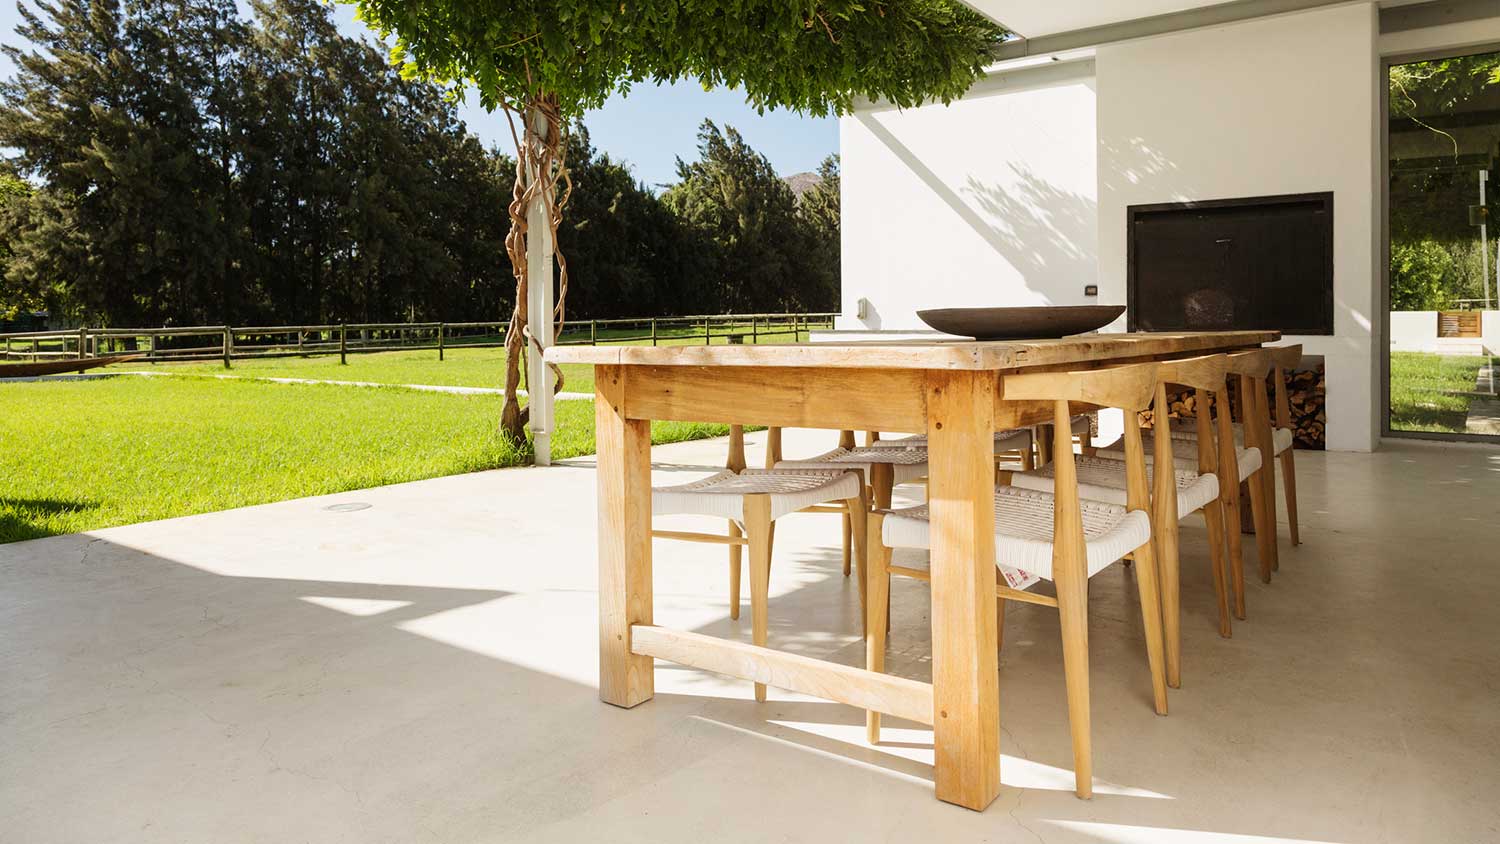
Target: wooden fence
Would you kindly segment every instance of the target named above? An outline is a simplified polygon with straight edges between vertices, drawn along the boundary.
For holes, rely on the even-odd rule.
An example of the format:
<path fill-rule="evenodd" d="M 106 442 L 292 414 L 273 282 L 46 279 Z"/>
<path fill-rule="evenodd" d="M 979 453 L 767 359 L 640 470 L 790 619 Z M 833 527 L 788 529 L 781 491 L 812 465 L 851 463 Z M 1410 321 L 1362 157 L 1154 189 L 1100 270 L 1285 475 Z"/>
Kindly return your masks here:
<path fill-rule="evenodd" d="M 0 334 L 4 344 L 3 359 L 35 361 L 62 358 L 82 358 L 130 353 L 142 354 L 145 361 L 221 360 L 226 368 L 241 359 L 338 354 L 343 364 L 351 354 L 397 350 L 435 350 L 440 361 L 451 348 L 490 348 L 503 346 L 507 321 L 447 323 L 376 323 L 282 326 L 205 326 L 162 328 L 91 328 Z M 763 338 L 798 335 L 813 328 L 832 328 L 835 313 L 784 314 L 706 315 L 568 322 L 557 341 L 559 345 L 595 345 L 613 343 L 698 344 L 758 342 Z"/>

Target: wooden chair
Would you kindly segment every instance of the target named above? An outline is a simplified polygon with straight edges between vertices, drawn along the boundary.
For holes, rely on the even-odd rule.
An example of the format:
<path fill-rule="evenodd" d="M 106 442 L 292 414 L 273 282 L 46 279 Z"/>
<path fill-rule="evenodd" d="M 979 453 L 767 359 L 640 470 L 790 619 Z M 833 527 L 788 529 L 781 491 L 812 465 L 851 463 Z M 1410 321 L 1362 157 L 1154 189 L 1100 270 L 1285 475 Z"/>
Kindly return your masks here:
<path fill-rule="evenodd" d="M 1001 628 L 1006 599 L 1056 607 L 1060 615 L 1065 679 L 1074 758 L 1076 794 L 1087 799 L 1092 793 L 1092 769 L 1088 651 L 1087 579 L 1119 559 L 1132 554 L 1139 568 L 1138 585 L 1155 712 L 1167 714 L 1167 689 L 1162 650 L 1162 621 L 1141 429 L 1130 425 L 1125 434 L 1128 479 L 1125 505 L 1080 499 L 1071 438 L 1055 438 L 1054 447 L 1056 494 L 1005 486 L 994 493 L 997 584 Z M 1154 363 L 1105 369 L 1002 376 L 1005 399 L 1050 401 L 1056 426 L 1068 428 L 1070 401 L 1139 411 L 1151 402 L 1156 374 Z M 873 514 L 869 523 L 868 600 L 866 605 L 867 668 L 883 672 L 891 573 L 928 580 L 928 571 L 890 564 L 891 547 L 929 548 L 929 514 L 925 506 Z M 877 744 L 880 736 L 879 712 L 867 712 L 868 739 Z M 1055 582 L 1056 598 L 1024 590 L 1042 579 Z"/>
<path fill-rule="evenodd" d="M 652 529 L 652 538 L 725 545 L 729 548 L 729 604 L 731 620 L 740 618 L 742 547 L 750 551 L 752 643 L 765 645 L 768 622 L 768 593 L 775 520 L 791 513 L 834 513 L 859 530 L 853 536 L 853 556 L 861 573 L 859 594 L 863 606 L 866 587 L 864 537 L 868 506 L 863 483 L 856 472 L 833 470 L 786 471 L 773 469 L 746 469 L 742 427 L 732 425 L 727 469 L 709 477 L 683 484 L 652 488 L 652 515 L 695 515 L 726 518 L 730 527 L 725 535 Z M 756 700 L 765 701 L 765 685 L 756 683 Z M 774 447 L 779 450 L 779 430 Z"/>
<path fill-rule="evenodd" d="M 1029 428 L 1018 428 L 996 432 L 994 436 L 994 455 L 997 471 L 1001 471 L 1004 463 L 1019 463 L 1025 471 L 1035 466 L 1034 445 L 1034 431 Z M 927 437 L 923 435 L 915 435 L 897 439 L 879 439 L 877 433 L 877 438 L 868 443 L 868 447 L 885 448 L 927 449 Z"/>
<path fill-rule="evenodd" d="M 1023 469 L 1031 469 L 1035 464 L 1034 444 L 1035 436 L 1030 427 L 1017 427 L 1017 429 L 999 430 L 995 434 L 995 464 L 997 470 L 1005 463 L 1020 463 Z M 914 435 L 896 439 L 883 439 L 878 430 L 867 430 L 864 434 L 864 443 L 866 448 L 927 448 L 927 435 Z"/>
<path fill-rule="evenodd" d="M 1271 356 L 1273 385 L 1275 396 L 1274 418 L 1270 430 L 1270 439 L 1275 457 L 1280 466 L 1288 519 L 1290 541 L 1293 546 L 1300 545 L 1300 537 L 1295 474 L 1295 434 L 1290 415 L 1290 405 L 1286 387 L 1288 371 L 1294 369 L 1302 360 L 1302 345 L 1266 347 Z M 1179 427 L 1174 426 L 1173 437 L 1192 440 L 1197 434 L 1184 423 Z M 1238 421 L 1233 427 L 1236 442 L 1244 444 L 1244 423 Z M 1274 500 L 1270 510 L 1275 513 Z M 1270 495 L 1274 496 L 1274 483 Z M 1257 398 L 1263 398 L 1258 392 Z"/>
<path fill-rule="evenodd" d="M 1220 498 L 1219 459 L 1206 413 L 1199 420 L 1202 447 L 1198 449 L 1198 464 L 1191 469 L 1177 466 L 1170 441 L 1155 437 L 1156 452 L 1146 472 L 1152 484 L 1153 529 L 1158 550 L 1168 685 L 1176 689 L 1181 683 L 1179 520 L 1201 511 L 1210 540 L 1211 572 L 1218 608 L 1220 636 L 1229 637 L 1232 632 L 1226 575 L 1223 506 Z M 1169 406 L 1168 387 L 1174 385 L 1189 386 L 1201 392 L 1225 392 L 1227 360 L 1223 354 L 1159 363 L 1154 405 L 1157 418 L 1165 418 Z M 1075 456 L 1080 497 L 1123 505 L 1127 504 L 1128 472 L 1124 461 L 1113 458 L 1118 452 L 1102 452 L 1095 457 Z M 1050 492 L 1055 491 L 1055 463 L 1033 471 L 1010 474 L 1005 480 L 1013 486 Z M 1172 476 L 1154 469 L 1163 465 L 1173 465 Z"/>
<path fill-rule="evenodd" d="M 815 457 L 797 460 L 782 460 L 780 445 L 781 430 L 772 428 L 774 451 L 768 447 L 768 468 L 791 471 L 807 469 L 818 470 L 838 469 L 858 473 L 865 487 L 867 500 L 877 507 L 889 507 L 895 485 L 924 479 L 927 474 L 927 461 L 925 449 L 919 452 L 902 452 L 896 449 L 872 447 L 856 448 L 853 430 L 841 431 L 838 447 Z M 851 572 L 851 538 L 856 529 L 852 519 L 846 517 L 843 522 L 842 539 L 843 574 L 847 577 Z"/>
<path fill-rule="evenodd" d="M 1260 427 L 1251 423 L 1246 443 L 1234 443 L 1230 403 L 1216 400 L 1213 404 L 1221 465 L 1226 469 L 1220 476 L 1221 501 L 1225 510 L 1226 540 L 1229 551 L 1235 618 L 1246 619 L 1242 545 L 1239 527 L 1241 523 L 1241 483 L 1248 490 L 1255 533 L 1259 571 L 1263 581 L 1268 583 L 1275 566 L 1276 543 L 1273 502 L 1270 497 L 1267 450 L 1257 447 L 1262 438 L 1257 432 Z M 1271 367 L 1271 349 L 1263 348 L 1226 354 L 1227 375 L 1238 376 L 1241 418 L 1257 419 L 1264 409 L 1254 400 L 1255 388 L 1247 383 L 1259 372 L 1264 391 L 1264 377 Z M 1177 467 L 1191 469 L 1199 464 L 1196 434 L 1193 439 L 1174 439 L 1173 449 Z M 1122 460 L 1122 443 L 1118 442 L 1100 449 L 1100 455 Z M 1240 483 L 1229 483 L 1228 478 L 1238 477 Z"/>

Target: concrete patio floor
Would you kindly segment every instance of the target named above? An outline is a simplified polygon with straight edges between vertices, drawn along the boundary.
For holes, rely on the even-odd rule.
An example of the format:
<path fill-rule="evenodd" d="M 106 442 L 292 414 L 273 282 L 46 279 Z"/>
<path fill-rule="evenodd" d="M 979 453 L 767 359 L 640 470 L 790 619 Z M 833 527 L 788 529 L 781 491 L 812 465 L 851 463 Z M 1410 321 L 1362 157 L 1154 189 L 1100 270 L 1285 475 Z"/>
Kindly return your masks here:
<path fill-rule="evenodd" d="M 1073 797 L 1056 615 L 1043 607 L 1012 606 L 1001 663 L 1003 794 L 985 813 L 968 812 L 932 798 L 930 731 L 896 723 L 881 748 L 864 745 L 861 711 L 777 691 L 756 705 L 749 684 L 659 663 L 656 699 L 628 712 L 598 702 L 592 465 L 474 474 L 0 546 L 0 840 L 11 842 L 351 842 L 628 841 L 1469 842 L 1500 838 L 1500 451 L 1391 443 L 1376 455 L 1298 453 L 1304 546 L 1282 545 L 1282 571 L 1271 586 L 1251 582 L 1248 618 L 1228 641 L 1216 636 L 1201 523 L 1188 523 L 1184 547 L 1184 681 L 1166 718 L 1152 714 L 1131 570 L 1116 565 L 1093 580 L 1091 599 L 1096 798 Z M 810 514 L 781 522 L 772 577 L 771 645 L 852 664 L 862 663 L 855 584 L 839 575 L 837 520 Z M 723 549 L 658 541 L 654 555 L 657 623 L 749 640 L 749 614 L 730 622 Z M 927 679 L 926 585 L 895 581 L 891 671 Z M 659 474 L 683 478 L 723 462 L 722 440 L 656 448 Z M 807 454 L 831 442 L 829 432 L 794 432 L 786 452 Z M 354 501 L 371 505 L 349 513 L 325 508 Z"/>

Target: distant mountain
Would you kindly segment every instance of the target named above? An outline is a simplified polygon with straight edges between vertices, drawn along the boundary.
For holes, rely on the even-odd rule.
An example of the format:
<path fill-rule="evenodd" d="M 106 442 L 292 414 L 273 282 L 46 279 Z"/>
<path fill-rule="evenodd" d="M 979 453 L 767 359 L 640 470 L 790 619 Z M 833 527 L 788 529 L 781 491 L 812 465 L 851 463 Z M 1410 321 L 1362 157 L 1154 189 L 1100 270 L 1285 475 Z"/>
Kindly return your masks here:
<path fill-rule="evenodd" d="M 799 200 L 805 192 L 819 185 L 823 179 L 815 172 L 802 172 L 783 177 L 783 181 L 789 186 L 795 197 Z"/>

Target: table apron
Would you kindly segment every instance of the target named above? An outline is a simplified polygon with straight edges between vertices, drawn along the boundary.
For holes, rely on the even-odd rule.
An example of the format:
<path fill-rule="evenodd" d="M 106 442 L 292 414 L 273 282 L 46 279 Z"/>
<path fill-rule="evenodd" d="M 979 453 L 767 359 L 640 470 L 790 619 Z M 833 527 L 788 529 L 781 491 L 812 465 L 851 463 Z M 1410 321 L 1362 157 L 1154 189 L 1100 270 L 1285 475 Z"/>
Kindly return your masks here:
<path fill-rule="evenodd" d="M 862 429 L 912 433 L 925 431 L 924 370 L 752 367 L 622 366 L 626 382 L 624 415 L 631 419 L 684 421 L 834 429 Z"/>

